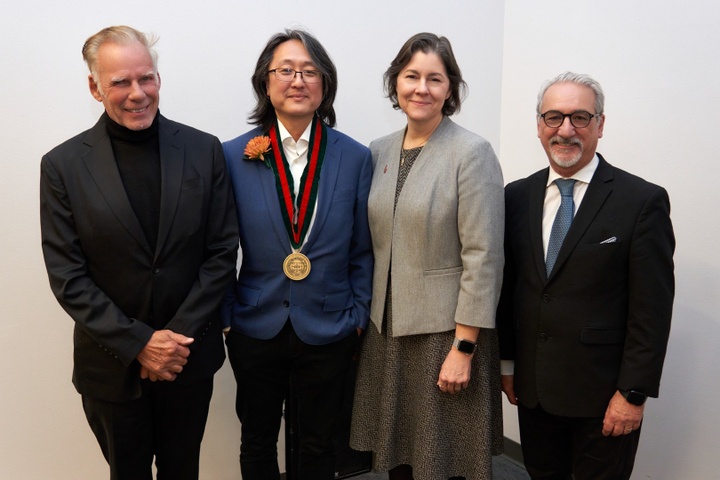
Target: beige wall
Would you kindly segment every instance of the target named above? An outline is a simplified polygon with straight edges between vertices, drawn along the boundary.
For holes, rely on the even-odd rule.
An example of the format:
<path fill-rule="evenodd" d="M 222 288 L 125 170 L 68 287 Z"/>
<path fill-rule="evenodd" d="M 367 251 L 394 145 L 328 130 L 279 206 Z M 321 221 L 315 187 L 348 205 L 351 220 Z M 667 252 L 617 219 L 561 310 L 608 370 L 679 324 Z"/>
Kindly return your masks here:
<path fill-rule="evenodd" d="M 340 85 L 336 104 L 339 129 L 364 143 L 403 126 L 403 118 L 382 95 L 382 73 L 404 41 L 411 35 L 424 29 L 449 36 L 471 91 L 458 121 L 497 144 L 499 140 L 500 89 L 503 2 L 441 2 L 422 0 L 410 2 L 372 0 L 355 3 L 327 0 L 252 2 L 232 0 L 191 1 L 179 0 L 127 1 L 113 3 L 84 0 L 31 0 L 5 3 L 0 8 L 0 158 L 0 203 L 3 207 L 0 246 L 0 317 L 4 327 L 0 340 L 1 390 L 0 397 L 0 480 L 70 480 L 107 478 L 107 468 L 82 413 L 80 399 L 70 383 L 72 362 L 72 322 L 51 295 L 41 256 L 38 213 L 38 169 L 41 156 L 54 146 L 94 124 L 102 109 L 87 91 L 86 70 L 79 53 L 86 37 L 111 24 L 126 24 L 160 35 L 161 110 L 166 116 L 216 134 L 223 141 L 250 129 L 245 120 L 253 102 L 249 79 L 258 55 L 270 35 L 287 26 L 304 26 L 316 34 L 338 65 Z M 202 452 L 201 467 L 203 480 L 238 479 L 239 426 L 233 410 L 234 382 L 227 362 L 216 378 L 216 388 Z"/>
<path fill-rule="evenodd" d="M 252 105 L 249 77 L 258 54 L 269 35 L 286 26 L 305 25 L 325 44 L 339 68 L 340 88 L 336 104 L 340 129 L 364 143 L 403 125 L 402 118 L 382 96 L 381 74 L 402 43 L 411 33 L 426 30 L 449 36 L 471 91 L 457 122 L 489 139 L 498 151 L 507 182 L 544 167 L 546 160 L 535 135 L 534 112 L 536 90 L 542 81 L 567 69 L 593 74 L 605 87 L 607 123 L 599 149 L 612 163 L 666 187 L 670 193 L 677 238 L 676 271 L 678 284 L 673 331 L 659 400 L 650 400 L 634 479 L 704 479 L 717 477 L 720 411 L 716 406 L 720 331 L 720 255 L 716 253 L 720 230 L 718 168 L 720 92 L 720 7 L 710 1 L 537 0 L 365 1 L 298 0 L 273 2 L 133 0 L 113 4 L 84 0 L 31 0 L 0 6 L 0 112 L 0 197 L 3 208 L 0 241 L 0 314 L 4 328 L 0 340 L 2 391 L 0 395 L 0 478 L 11 480 L 107 478 L 106 467 L 83 416 L 79 398 L 71 384 L 71 321 L 52 298 L 41 259 L 38 218 L 38 166 L 41 155 L 57 144 L 92 125 L 102 110 L 88 93 L 79 49 L 87 36 L 105 26 L 124 23 L 160 34 L 161 109 L 166 116 L 212 132 L 225 141 L 246 130 L 245 118 Z M 203 480 L 239 479 L 237 460 L 239 429 L 233 410 L 234 383 L 227 363 L 218 375 L 202 456 Z M 505 409 L 506 435 L 518 441 L 514 408 Z"/>
<path fill-rule="evenodd" d="M 547 161 L 536 135 L 534 116 L 537 90 L 541 82 L 567 69 L 590 74 L 602 83 L 606 94 L 606 125 L 598 149 L 610 163 L 666 187 L 670 195 L 677 246 L 675 257 L 677 288 L 671 337 L 659 399 L 649 400 L 633 479 L 717 479 L 720 412 L 716 405 L 720 390 L 717 380 L 720 369 L 720 256 L 717 245 L 720 232 L 720 196 L 718 192 L 720 137 L 718 133 L 720 104 L 720 7 L 716 1 L 598 0 L 517 0 L 505 2 L 504 57 L 500 156 L 507 182 L 525 176 L 545 166 Z M 515 409 L 505 409 L 506 431 L 515 435 Z"/>

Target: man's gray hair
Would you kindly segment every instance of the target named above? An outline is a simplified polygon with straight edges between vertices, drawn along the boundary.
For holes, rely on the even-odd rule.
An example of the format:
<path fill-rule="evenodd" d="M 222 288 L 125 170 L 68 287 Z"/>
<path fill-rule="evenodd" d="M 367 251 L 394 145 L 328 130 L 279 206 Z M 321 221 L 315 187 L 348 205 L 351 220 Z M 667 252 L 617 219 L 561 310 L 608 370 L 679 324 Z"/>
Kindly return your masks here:
<path fill-rule="evenodd" d="M 149 51 L 152 61 L 154 70 L 157 71 L 158 54 L 153 48 L 158 38 L 154 36 L 149 36 L 131 27 L 125 26 L 113 26 L 105 28 L 87 39 L 83 46 L 82 51 L 83 58 L 87 64 L 95 82 L 98 82 L 98 52 L 101 46 L 106 43 L 113 43 L 121 45 L 129 45 L 137 42 L 143 45 Z"/>
<path fill-rule="evenodd" d="M 541 110 L 543 97 L 547 90 L 552 86 L 559 83 L 571 83 L 584 86 L 592 89 L 595 94 L 595 112 L 589 113 L 604 114 L 604 94 L 601 85 L 595 80 L 588 75 L 584 74 L 580 74 L 567 71 L 543 83 L 538 94 L 536 110 L 538 115 L 542 114 Z"/>

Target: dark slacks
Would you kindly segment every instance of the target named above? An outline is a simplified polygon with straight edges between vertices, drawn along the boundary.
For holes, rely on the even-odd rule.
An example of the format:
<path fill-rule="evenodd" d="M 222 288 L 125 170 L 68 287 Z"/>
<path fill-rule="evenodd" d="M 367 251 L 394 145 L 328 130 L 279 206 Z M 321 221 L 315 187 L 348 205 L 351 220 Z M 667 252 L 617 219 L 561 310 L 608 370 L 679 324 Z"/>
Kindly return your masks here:
<path fill-rule="evenodd" d="M 353 333 L 345 339 L 326 345 L 310 345 L 300 341 L 289 321 L 279 334 L 270 340 L 260 340 L 232 331 L 227 335 L 228 356 L 237 382 L 236 412 L 241 423 L 240 465 L 243 480 L 278 480 L 280 476 L 277 458 L 277 443 L 284 404 L 291 380 L 297 400 L 299 447 L 299 479 L 304 480 L 332 480 L 335 476 L 335 450 L 333 441 L 338 429 L 339 414 L 349 367 L 357 344 L 357 335 Z"/>
<path fill-rule="evenodd" d="M 616 437 L 602 435 L 603 417 L 581 418 L 557 416 L 545 412 L 539 405 L 532 410 L 519 405 L 518 410 L 522 452 L 526 469 L 533 480 L 629 480 L 632 471 L 640 435 L 640 428 L 629 434 Z"/>
<path fill-rule="evenodd" d="M 82 397 L 84 412 L 110 467 L 110 480 L 152 480 L 152 462 L 155 457 L 158 480 L 197 480 L 199 472 L 199 455 L 213 389 L 212 378 L 189 385 L 182 385 L 175 382 L 159 382 L 142 381 L 142 396 L 135 401 L 121 403 L 107 402 L 86 396 Z"/>

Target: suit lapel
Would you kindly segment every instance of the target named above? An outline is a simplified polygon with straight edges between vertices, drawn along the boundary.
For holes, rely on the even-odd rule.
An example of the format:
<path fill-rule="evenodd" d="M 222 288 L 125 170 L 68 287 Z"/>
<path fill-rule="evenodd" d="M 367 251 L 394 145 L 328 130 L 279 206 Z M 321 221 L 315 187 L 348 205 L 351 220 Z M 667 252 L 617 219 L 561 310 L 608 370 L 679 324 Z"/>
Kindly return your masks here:
<path fill-rule="evenodd" d="M 268 168 L 263 162 L 257 161 L 253 161 L 254 169 L 252 169 L 253 175 L 257 175 L 257 181 L 261 187 L 265 205 L 268 211 L 268 215 L 272 222 L 276 234 L 283 251 L 290 253 L 290 240 L 282 216 L 282 211 L 278 195 L 276 181 L 276 177 L 272 170 Z M 280 148 L 283 148 L 281 143 Z"/>
<path fill-rule="evenodd" d="M 110 139 L 107 133 L 104 115 L 89 132 L 83 142 L 91 148 L 88 152 L 83 155 L 83 159 L 100 193 L 119 221 L 133 238 L 145 249 L 149 251 L 150 247 L 139 222 L 132 208 L 126 193 L 114 156 Z"/>
<path fill-rule="evenodd" d="M 420 152 L 408 174 L 408 177 L 416 175 L 423 177 L 423 173 L 416 173 L 413 175 L 413 172 L 422 172 L 422 169 L 426 167 L 426 164 L 430 163 L 430 167 L 440 168 L 443 166 L 437 162 L 432 162 L 432 158 L 442 158 L 452 146 L 447 145 L 449 136 L 452 139 L 452 135 L 446 135 L 447 130 L 452 126 L 452 122 L 446 115 L 427 141 L 427 142 Z M 400 139 L 401 143 L 399 144 L 398 154 L 402 148 L 402 142 L 405 130 Z"/>
<path fill-rule="evenodd" d="M 373 203 L 377 205 L 384 205 L 390 207 L 368 212 L 372 218 L 373 226 L 377 231 L 392 232 L 394 223 L 394 202 L 398 179 L 400 154 L 404 135 L 404 129 L 396 132 L 385 141 L 372 145 L 373 153 L 374 169 L 370 194 Z M 403 199 L 402 194 L 397 203 L 402 203 Z M 387 267 L 386 263 L 383 268 Z"/>
<path fill-rule="evenodd" d="M 161 170 L 161 197 L 158 232 L 158 239 L 155 251 L 157 257 L 166 240 L 175 217 L 183 178 L 184 162 L 184 146 L 176 142 L 176 135 L 179 129 L 174 123 L 161 116 L 159 120 L 159 147 Z"/>
<path fill-rule="evenodd" d="M 546 279 L 545 259 L 542 232 L 543 210 L 544 200 L 546 192 L 546 185 L 549 172 L 549 167 L 536 173 L 532 178 L 529 191 L 528 200 L 529 234 L 530 242 L 538 274 L 542 279 Z"/>
<path fill-rule="evenodd" d="M 394 205 L 394 200 L 397 186 L 399 171 L 399 165 L 404 135 L 404 129 L 397 132 L 390 143 L 382 151 L 378 152 L 378 161 L 375 169 L 372 190 L 377 184 L 378 193 L 380 200 L 378 203 L 382 205 Z M 398 201 L 400 202 L 402 197 L 402 192 L 401 197 Z M 392 213 L 394 210 L 388 210 Z"/>
<path fill-rule="evenodd" d="M 422 148 L 409 171 L 405 183 L 409 188 L 403 187 L 398 200 L 398 205 L 410 202 L 414 204 L 413 191 L 411 186 L 424 187 L 430 182 L 434 182 L 436 177 L 443 174 L 438 171 L 444 168 L 443 163 L 432 160 L 445 156 L 452 146 L 448 144 L 448 138 L 453 136 L 446 133 L 454 125 L 448 117 L 444 117 Z M 397 187 L 398 176 L 400 168 L 400 156 L 402 151 L 404 138 L 407 127 L 397 133 L 385 152 L 387 154 L 386 161 L 391 174 L 385 181 L 385 196 L 389 197 L 389 205 L 393 205 Z M 428 199 L 432 205 L 433 198 Z"/>
<path fill-rule="evenodd" d="M 303 249 L 307 252 L 311 250 L 312 246 L 318 237 L 324 223 L 329 213 L 335 189 L 336 182 L 339 174 L 342 154 L 341 148 L 337 145 L 339 138 L 334 130 L 328 127 L 327 130 L 328 137 L 326 147 L 325 156 L 320 174 L 318 189 L 317 206 L 313 224 L 305 246 Z"/>
<path fill-rule="evenodd" d="M 560 249 L 551 277 L 558 271 L 569 257 L 586 231 L 589 227 L 608 197 L 612 191 L 611 183 L 613 176 L 611 167 L 599 156 L 600 161 L 571 225 Z"/>

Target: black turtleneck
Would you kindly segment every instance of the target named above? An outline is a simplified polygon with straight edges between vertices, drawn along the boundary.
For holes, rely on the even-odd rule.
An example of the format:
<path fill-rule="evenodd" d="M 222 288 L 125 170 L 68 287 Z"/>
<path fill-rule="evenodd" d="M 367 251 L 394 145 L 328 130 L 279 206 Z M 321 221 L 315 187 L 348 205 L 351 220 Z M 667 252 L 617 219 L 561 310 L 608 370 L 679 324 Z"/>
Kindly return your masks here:
<path fill-rule="evenodd" d="M 131 205 L 141 225 L 152 251 L 156 248 L 158 230 L 161 190 L 161 174 L 158 132 L 158 114 L 149 128 L 137 131 L 131 130 L 115 122 L 105 113 L 107 129 L 111 142 L 118 169 Z"/>

